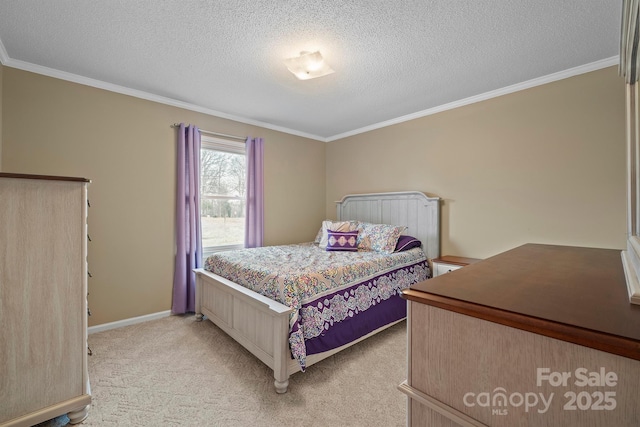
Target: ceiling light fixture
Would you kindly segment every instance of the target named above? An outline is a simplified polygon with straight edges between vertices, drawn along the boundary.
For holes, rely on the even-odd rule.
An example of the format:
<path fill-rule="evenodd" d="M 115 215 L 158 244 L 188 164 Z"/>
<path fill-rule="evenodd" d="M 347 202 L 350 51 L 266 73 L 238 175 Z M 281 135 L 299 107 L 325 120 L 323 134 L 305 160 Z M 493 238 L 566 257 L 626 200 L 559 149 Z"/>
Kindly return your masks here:
<path fill-rule="evenodd" d="M 292 72 L 299 80 L 306 80 L 324 76 L 333 73 L 334 71 L 324 60 L 319 51 L 312 52 L 302 51 L 298 57 L 290 58 L 285 60 L 285 64 L 290 72 Z"/>

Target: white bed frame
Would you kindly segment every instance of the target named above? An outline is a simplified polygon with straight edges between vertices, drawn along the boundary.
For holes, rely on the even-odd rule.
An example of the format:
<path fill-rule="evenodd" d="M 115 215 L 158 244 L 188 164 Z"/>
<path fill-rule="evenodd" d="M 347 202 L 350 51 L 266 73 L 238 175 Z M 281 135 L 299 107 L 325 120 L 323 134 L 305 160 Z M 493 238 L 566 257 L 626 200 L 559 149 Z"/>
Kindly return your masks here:
<path fill-rule="evenodd" d="M 289 327 L 289 315 L 292 309 L 286 306 L 203 269 L 196 269 L 196 284 L 195 307 L 197 320 L 202 320 L 204 315 L 274 371 L 275 385 L 277 393 L 286 393 L 290 375 L 301 370 L 298 362 L 292 358 L 288 343 Z M 440 209 L 438 197 L 428 197 L 419 191 L 380 193 L 349 195 L 337 202 L 337 220 L 357 220 L 367 222 L 408 226 L 405 234 L 416 237 L 422 241 L 424 250 L 430 260 L 439 256 L 440 242 Z M 307 356 L 306 365 L 310 366 L 394 324 L 389 324 L 355 341 L 330 351 Z"/>

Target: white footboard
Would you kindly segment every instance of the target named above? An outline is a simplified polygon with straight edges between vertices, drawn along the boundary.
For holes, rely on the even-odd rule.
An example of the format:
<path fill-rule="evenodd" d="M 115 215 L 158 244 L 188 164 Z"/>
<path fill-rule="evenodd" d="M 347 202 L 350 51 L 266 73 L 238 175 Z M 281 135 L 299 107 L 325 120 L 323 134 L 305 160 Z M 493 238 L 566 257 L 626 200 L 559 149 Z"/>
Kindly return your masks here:
<path fill-rule="evenodd" d="M 289 315 L 293 309 L 234 283 L 229 280 L 202 269 L 196 269 L 196 291 L 195 304 L 196 318 L 201 321 L 204 315 L 274 371 L 276 393 L 283 393 L 287 391 L 290 375 L 301 370 L 298 360 L 292 359 L 288 341 L 289 335 Z M 379 328 L 362 337 L 335 349 L 307 356 L 306 365 L 308 367 L 385 329 L 403 320 L 402 319 Z"/>
<path fill-rule="evenodd" d="M 202 269 L 196 269 L 196 285 L 195 308 L 197 318 L 201 319 L 204 314 L 214 323 L 274 371 L 275 387 L 278 394 L 287 392 L 291 354 L 288 343 L 289 317 L 292 309 L 284 305 Z"/>

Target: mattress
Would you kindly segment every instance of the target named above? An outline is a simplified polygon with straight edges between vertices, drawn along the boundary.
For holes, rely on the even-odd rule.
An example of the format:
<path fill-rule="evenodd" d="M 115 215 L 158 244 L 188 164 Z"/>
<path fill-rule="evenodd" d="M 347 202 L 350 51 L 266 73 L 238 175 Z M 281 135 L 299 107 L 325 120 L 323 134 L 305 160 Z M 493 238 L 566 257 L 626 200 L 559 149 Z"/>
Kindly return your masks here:
<path fill-rule="evenodd" d="M 314 243 L 299 244 L 245 249 L 223 252 L 208 257 L 205 262 L 205 269 L 294 309 L 290 317 L 289 343 L 292 355 L 304 371 L 306 356 L 339 347 L 406 316 L 406 302 L 400 296 L 401 290 L 428 278 L 430 274 L 426 256 L 420 248 L 389 254 L 367 251 L 349 252 L 324 250 Z"/>

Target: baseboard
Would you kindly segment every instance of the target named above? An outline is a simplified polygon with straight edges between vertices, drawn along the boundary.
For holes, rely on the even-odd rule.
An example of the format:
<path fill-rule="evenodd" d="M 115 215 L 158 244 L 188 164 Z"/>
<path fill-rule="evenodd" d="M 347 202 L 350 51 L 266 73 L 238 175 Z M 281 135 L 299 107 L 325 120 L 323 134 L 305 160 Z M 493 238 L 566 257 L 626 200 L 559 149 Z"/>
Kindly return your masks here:
<path fill-rule="evenodd" d="M 172 312 L 169 310 L 164 311 L 136 317 L 102 324 L 88 327 L 88 334 L 91 334 L 108 330 L 136 324 L 152 320 L 154 320 L 170 316 Z"/>

